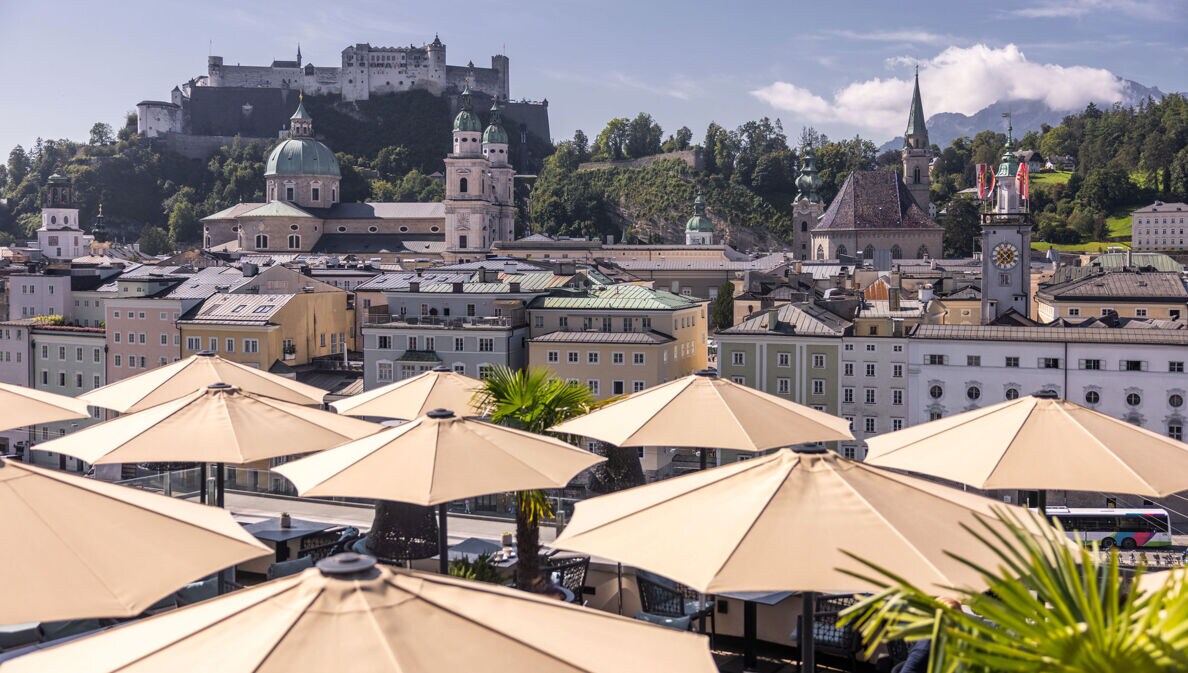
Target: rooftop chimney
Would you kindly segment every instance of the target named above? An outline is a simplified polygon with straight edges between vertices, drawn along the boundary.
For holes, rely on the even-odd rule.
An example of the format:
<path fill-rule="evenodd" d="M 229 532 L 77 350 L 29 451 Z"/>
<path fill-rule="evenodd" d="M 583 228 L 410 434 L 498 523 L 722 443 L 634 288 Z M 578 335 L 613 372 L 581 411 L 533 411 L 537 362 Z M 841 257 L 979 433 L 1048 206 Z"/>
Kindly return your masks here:
<path fill-rule="evenodd" d="M 420 285 L 419 281 L 410 281 L 409 286 L 409 291 L 415 293 L 420 291 Z"/>
<path fill-rule="evenodd" d="M 509 292 L 514 293 L 519 293 L 521 288 L 521 282 L 509 282 Z"/>
<path fill-rule="evenodd" d="M 893 286 L 888 288 L 888 302 L 890 311 L 898 311 L 900 308 L 900 288 L 896 286 Z"/>
<path fill-rule="evenodd" d="M 464 283 L 460 282 L 452 282 L 452 293 L 462 293 L 464 290 Z"/>

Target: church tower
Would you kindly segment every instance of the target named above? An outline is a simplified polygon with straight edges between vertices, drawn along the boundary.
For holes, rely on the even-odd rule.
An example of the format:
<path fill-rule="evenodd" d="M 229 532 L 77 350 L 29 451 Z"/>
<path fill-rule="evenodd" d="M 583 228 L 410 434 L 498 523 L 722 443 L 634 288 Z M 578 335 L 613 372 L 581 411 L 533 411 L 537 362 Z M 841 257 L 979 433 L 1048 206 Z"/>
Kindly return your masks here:
<path fill-rule="evenodd" d="M 490 247 L 494 223 L 488 221 L 486 194 L 489 190 L 488 160 L 483 154 L 482 140 L 483 128 L 480 120 L 473 112 L 471 94 L 468 84 L 461 93 L 462 107 L 453 123 L 453 151 L 445 158 L 446 173 L 444 206 L 447 250 L 484 250 Z"/>
<path fill-rule="evenodd" d="M 490 204 L 488 211 L 491 228 L 491 241 L 514 241 L 514 225 L 515 217 L 513 187 L 515 168 L 510 164 L 508 155 L 509 138 L 502 125 L 500 109 L 497 98 L 492 104 L 488 125 L 482 134 L 482 152 L 488 163 L 488 187 L 485 194 Z"/>
<path fill-rule="evenodd" d="M 988 323 L 1012 309 L 1024 316 L 1029 316 L 1030 304 L 1030 267 L 1031 221 L 1026 200 L 1022 199 L 1019 182 L 1019 162 L 1013 151 L 1012 129 L 1008 126 L 1008 140 L 994 178 L 995 184 L 991 202 L 982 215 L 982 322 Z"/>
<path fill-rule="evenodd" d="M 810 247 L 812 229 L 824 212 L 825 208 L 819 193 L 821 183 L 815 163 L 815 151 L 811 145 L 806 145 L 801 152 L 801 170 L 796 182 L 798 192 L 792 205 L 793 219 L 793 252 L 797 260 L 814 259 Z"/>
<path fill-rule="evenodd" d="M 698 192 L 693 203 L 694 214 L 686 223 L 686 245 L 714 245 L 714 224 L 706 214 L 706 203 L 704 197 Z"/>
<path fill-rule="evenodd" d="M 932 157 L 921 99 L 918 70 L 917 65 L 913 94 L 905 136 L 902 158 L 904 173 L 904 182 L 916 203 L 924 212 L 929 212 L 929 189 L 930 185 L 929 166 Z"/>

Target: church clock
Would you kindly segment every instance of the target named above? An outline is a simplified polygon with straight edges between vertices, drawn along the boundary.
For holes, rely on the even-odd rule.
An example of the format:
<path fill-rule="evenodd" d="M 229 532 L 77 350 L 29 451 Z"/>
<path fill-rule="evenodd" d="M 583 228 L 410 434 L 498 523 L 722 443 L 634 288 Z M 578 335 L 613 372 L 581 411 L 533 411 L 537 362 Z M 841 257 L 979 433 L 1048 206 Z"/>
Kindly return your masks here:
<path fill-rule="evenodd" d="M 992 253 L 992 261 L 995 267 L 1001 270 L 1008 270 L 1014 268 L 1017 264 L 1019 260 L 1019 250 L 1013 243 L 1003 242 L 994 247 Z"/>

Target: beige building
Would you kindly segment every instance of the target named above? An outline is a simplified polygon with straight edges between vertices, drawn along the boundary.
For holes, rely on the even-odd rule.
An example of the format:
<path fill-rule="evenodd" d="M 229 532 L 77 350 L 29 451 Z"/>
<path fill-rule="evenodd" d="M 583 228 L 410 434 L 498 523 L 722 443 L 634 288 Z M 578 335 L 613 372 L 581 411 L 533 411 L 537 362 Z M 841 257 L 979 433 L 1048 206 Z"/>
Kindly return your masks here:
<path fill-rule="evenodd" d="M 1188 313 L 1188 292 L 1181 274 L 1173 272 L 1116 271 L 1097 273 L 1060 283 L 1042 286 L 1035 296 L 1038 320 L 1045 323 L 1058 319 L 1066 319 L 1072 322 L 1114 314 L 1123 318 L 1144 318 L 1174 320 L 1183 320 Z"/>
<path fill-rule="evenodd" d="M 528 358 L 529 366 L 546 366 L 564 379 L 584 383 L 600 398 L 632 393 L 694 372 L 707 367 L 707 311 L 706 302 L 658 290 L 632 285 L 613 285 L 572 292 L 559 291 L 533 300 L 529 306 L 530 333 Z"/>
<path fill-rule="evenodd" d="M 1188 250 L 1188 203 L 1167 203 L 1156 201 L 1151 205 L 1132 211 L 1132 234 L 1131 247 L 1135 250 L 1158 250 L 1163 251 Z"/>

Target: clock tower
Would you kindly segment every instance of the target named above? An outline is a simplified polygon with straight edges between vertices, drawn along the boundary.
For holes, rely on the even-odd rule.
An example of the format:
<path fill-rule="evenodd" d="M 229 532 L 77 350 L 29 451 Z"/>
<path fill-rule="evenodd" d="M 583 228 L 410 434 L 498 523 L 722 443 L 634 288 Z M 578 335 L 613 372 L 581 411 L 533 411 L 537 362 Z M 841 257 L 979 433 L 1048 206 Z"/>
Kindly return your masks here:
<path fill-rule="evenodd" d="M 1013 151 L 1010 129 L 1008 140 L 998 167 L 994 175 L 994 187 L 982 216 L 981 248 L 982 252 L 982 323 L 988 323 L 1012 309 L 1024 316 L 1030 317 L 1030 265 L 1031 223 L 1027 200 L 1020 195 L 1028 193 L 1025 185 L 1022 191 L 1018 182 L 1020 178 L 1026 180 L 1027 174 L 1019 175 L 1019 162 Z"/>

